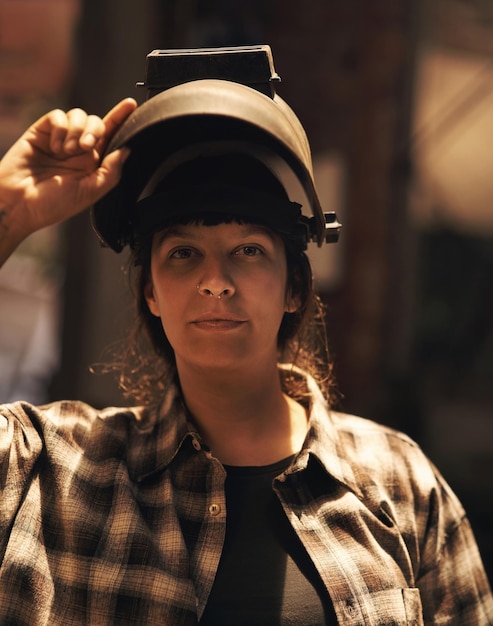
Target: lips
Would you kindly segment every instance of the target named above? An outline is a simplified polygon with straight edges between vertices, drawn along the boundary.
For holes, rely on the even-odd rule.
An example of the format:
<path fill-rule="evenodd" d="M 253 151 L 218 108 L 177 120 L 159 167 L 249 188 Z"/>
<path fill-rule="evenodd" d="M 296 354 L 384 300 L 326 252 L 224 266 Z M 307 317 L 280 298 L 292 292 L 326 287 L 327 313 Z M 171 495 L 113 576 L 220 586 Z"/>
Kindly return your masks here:
<path fill-rule="evenodd" d="M 230 314 L 216 314 L 204 314 L 192 320 L 190 324 L 197 328 L 207 330 L 230 330 L 239 328 L 246 324 L 247 320 L 238 316 Z"/>

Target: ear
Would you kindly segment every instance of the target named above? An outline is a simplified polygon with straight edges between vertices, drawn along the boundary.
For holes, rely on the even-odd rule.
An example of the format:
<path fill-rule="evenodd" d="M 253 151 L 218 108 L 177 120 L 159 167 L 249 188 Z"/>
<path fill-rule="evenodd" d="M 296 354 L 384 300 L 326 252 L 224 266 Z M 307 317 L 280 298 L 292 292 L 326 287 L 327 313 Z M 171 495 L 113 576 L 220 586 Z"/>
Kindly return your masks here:
<path fill-rule="evenodd" d="M 157 317 L 160 317 L 160 310 L 155 295 L 154 287 L 151 279 L 149 279 L 144 288 L 144 296 L 147 303 L 149 309 L 152 314 Z"/>
<path fill-rule="evenodd" d="M 290 288 L 286 295 L 285 313 L 293 313 L 300 309 L 301 303 L 299 296 L 293 296 Z"/>

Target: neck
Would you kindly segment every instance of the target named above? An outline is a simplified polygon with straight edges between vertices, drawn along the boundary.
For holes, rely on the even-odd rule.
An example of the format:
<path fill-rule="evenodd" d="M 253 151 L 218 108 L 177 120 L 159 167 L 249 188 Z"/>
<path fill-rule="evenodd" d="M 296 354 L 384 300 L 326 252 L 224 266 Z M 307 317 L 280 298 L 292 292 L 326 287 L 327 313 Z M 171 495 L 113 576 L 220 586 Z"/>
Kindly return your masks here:
<path fill-rule="evenodd" d="M 300 405 L 283 393 L 278 370 L 275 364 L 267 369 L 250 371 L 247 376 L 238 372 L 216 374 L 179 369 L 180 382 L 185 402 L 204 440 L 211 449 L 212 453 L 224 463 L 232 465 L 268 465 L 299 451 L 306 435 L 307 425 L 306 413 Z"/>

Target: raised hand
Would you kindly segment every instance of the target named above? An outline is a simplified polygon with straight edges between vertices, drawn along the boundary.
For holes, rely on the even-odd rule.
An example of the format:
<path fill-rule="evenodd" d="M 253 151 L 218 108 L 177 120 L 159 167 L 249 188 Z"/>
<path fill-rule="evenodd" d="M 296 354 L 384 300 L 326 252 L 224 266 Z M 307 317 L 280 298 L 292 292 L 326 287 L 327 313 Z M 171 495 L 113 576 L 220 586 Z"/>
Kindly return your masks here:
<path fill-rule="evenodd" d="M 81 109 L 73 109 L 67 112 L 56 110 L 49 112 L 30 127 L 4 156 L 0 163 L 0 261 L 4 261 L 20 242 L 31 233 L 46 226 L 60 222 L 85 209 L 109 191 L 119 181 L 122 166 L 127 154 L 125 148 L 108 154 L 101 163 L 101 157 L 110 139 L 137 105 L 133 99 L 125 99 L 120 102 L 102 119 L 94 115 L 89 115 Z"/>

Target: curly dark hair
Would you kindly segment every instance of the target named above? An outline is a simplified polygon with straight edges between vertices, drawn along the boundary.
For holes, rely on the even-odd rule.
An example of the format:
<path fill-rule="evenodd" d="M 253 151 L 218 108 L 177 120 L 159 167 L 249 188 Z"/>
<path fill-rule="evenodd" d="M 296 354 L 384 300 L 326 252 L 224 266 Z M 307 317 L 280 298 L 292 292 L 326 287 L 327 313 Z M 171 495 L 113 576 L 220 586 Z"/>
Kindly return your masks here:
<path fill-rule="evenodd" d="M 165 333 L 160 319 L 150 312 L 145 296 L 145 289 L 150 276 L 152 233 L 134 242 L 128 268 L 128 279 L 135 298 L 136 312 L 134 324 L 122 344 L 119 356 L 115 358 L 110 368 L 117 372 L 120 387 L 126 398 L 145 405 L 158 405 L 166 388 L 172 383 L 178 381 L 174 351 Z M 302 377 L 295 375 L 294 369 L 299 368 L 311 375 L 319 385 L 330 403 L 333 391 L 332 366 L 330 362 L 327 343 L 324 307 L 313 286 L 312 269 L 307 255 L 286 236 L 281 235 L 285 248 L 287 263 L 288 285 L 294 297 L 299 298 L 300 306 L 295 312 L 284 314 L 278 334 L 279 363 L 290 364 L 293 368 L 283 367 L 280 371 L 283 388 L 291 397 L 301 401 L 308 394 Z M 225 222 L 245 222 L 236 216 L 203 214 L 182 222 L 198 221 L 207 225 Z"/>

